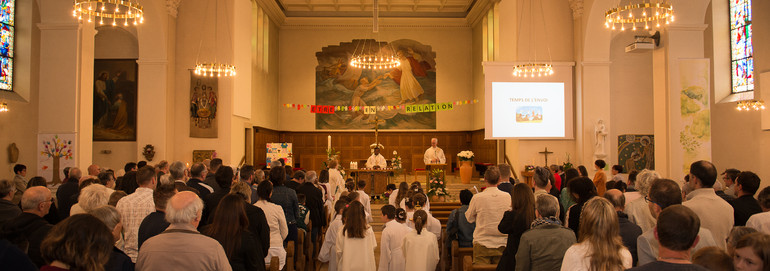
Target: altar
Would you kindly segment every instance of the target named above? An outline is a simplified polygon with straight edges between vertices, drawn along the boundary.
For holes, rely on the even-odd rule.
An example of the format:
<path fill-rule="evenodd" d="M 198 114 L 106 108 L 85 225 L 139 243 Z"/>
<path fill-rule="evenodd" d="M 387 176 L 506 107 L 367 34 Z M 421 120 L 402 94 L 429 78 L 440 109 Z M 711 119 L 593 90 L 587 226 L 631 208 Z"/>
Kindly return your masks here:
<path fill-rule="evenodd" d="M 357 185 L 358 181 L 362 180 L 366 182 L 366 186 L 363 191 L 371 196 L 376 195 L 382 194 L 386 191 L 386 187 L 390 182 L 390 178 L 393 174 L 393 169 L 351 169 L 350 172 L 350 176 L 353 177 L 356 183 L 356 188 L 358 189 Z"/>

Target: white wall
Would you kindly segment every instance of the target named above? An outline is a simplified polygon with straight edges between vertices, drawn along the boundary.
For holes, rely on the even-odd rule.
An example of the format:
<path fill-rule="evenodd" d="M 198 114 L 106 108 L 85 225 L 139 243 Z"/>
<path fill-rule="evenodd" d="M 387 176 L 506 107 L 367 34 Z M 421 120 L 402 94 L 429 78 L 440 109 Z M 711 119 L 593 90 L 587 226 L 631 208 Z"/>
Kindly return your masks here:
<path fill-rule="evenodd" d="M 324 47 L 363 38 L 374 37 L 369 28 L 347 28 L 342 26 L 334 28 L 320 28 L 284 29 L 280 31 L 279 43 L 280 47 L 279 57 L 280 61 L 279 72 L 279 104 L 290 103 L 315 104 L 315 68 L 317 64 L 315 53 L 320 51 Z M 437 75 L 436 82 L 437 102 L 449 102 L 476 98 L 472 87 L 471 36 L 471 27 L 412 27 L 396 29 L 381 27 L 379 35 L 381 41 L 391 41 L 401 39 L 411 39 L 430 46 L 436 54 L 436 65 Z M 457 107 L 456 110 L 437 112 L 437 130 L 446 131 L 471 130 L 473 126 L 474 105 Z M 282 107 L 278 110 L 280 130 L 297 131 L 315 131 L 315 116 L 307 110 L 299 110 Z"/>
<path fill-rule="evenodd" d="M 634 41 L 634 35 L 641 34 L 630 32 L 619 32 L 613 37 L 610 48 L 610 57 L 611 61 L 610 68 L 610 123 L 612 123 L 608 138 L 607 151 L 614 159 L 606 161 L 608 165 L 618 164 L 618 136 L 625 134 L 653 134 L 653 111 L 652 60 L 652 50 L 636 53 L 625 53 L 625 46 Z"/>

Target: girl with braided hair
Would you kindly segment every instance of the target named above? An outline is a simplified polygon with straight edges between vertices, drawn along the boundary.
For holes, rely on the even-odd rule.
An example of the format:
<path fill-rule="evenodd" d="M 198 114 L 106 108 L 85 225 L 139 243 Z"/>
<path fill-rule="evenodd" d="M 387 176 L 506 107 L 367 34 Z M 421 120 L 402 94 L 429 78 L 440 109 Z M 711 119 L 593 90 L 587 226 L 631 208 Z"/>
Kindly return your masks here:
<path fill-rule="evenodd" d="M 430 271 L 435 270 L 439 259 L 438 243 L 436 241 L 436 235 L 426 229 L 429 217 L 428 213 L 423 210 L 419 210 L 414 213 L 413 217 L 415 229 L 406 235 L 403 242 L 403 251 L 405 259 L 405 266 L 409 266 L 411 270 L 421 270 Z"/>

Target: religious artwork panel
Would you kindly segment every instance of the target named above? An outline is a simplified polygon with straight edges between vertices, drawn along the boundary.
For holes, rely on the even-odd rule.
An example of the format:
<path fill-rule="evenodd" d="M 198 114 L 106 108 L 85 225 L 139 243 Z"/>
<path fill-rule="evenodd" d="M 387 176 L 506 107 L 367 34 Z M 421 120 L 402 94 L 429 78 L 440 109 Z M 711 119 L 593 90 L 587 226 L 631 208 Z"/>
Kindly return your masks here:
<path fill-rule="evenodd" d="M 3 24 L 0 28 L 0 56 L 9 57 L 11 58 L 14 57 L 14 28 L 15 27 Z"/>
<path fill-rule="evenodd" d="M 65 176 L 63 170 L 67 167 L 76 167 L 76 134 L 72 133 L 66 134 L 38 134 L 38 165 L 37 174 L 43 177 L 53 185 L 60 184 Z"/>
<path fill-rule="evenodd" d="M 193 163 L 202 162 L 208 158 L 209 160 L 215 158 L 215 153 L 217 153 L 213 150 L 194 150 L 193 153 Z"/>
<path fill-rule="evenodd" d="M 711 160 L 711 136 L 709 95 L 710 83 L 710 59 L 684 59 L 679 61 L 679 70 L 681 87 L 680 100 L 681 125 L 677 130 L 680 138 L 679 142 L 683 152 L 682 163 L 680 168 L 683 175 L 689 173 L 689 168 L 692 162 L 700 160 Z"/>
<path fill-rule="evenodd" d="M 199 138 L 218 138 L 218 132 L 217 109 L 218 105 L 218 81 L 217 77 L 204 76 L 200 75 L 195 75 L 193 71 L 190 71 L 191 76 L 190 91 L 190 137 Z"/>
<path fill-rule="evenodd" d="M 639 135 L 627 134 L 627 135 L 618 135 L 618 165 L 623 166 L 625 173 L 635 170 L 640 171 L 644 169 L 655 170 L 654 151 L 654 135 Z"/>
<path fill-rule="evenodd" d="M 339 107 L 345 109 L 336 111 L 332 114 L 316 114 L 316 129 L 325 130 L 356 129 L 372 129 L 375 118 L 384 121 L 378 128 L 385 129 L 436 129 L 436 112 L 428 112 L 409 110 L 411 105 L 431 104 L 436 102 L 436 70 L 435 53 L 429 45 L 424 45 L 414 40 L 402 39 L 390 43 L 373 41 L 375 40 L 355 40 L 325 47 L 321 51 L 316 53 L 318 64 L 316 68 L 316 104 Z M 371 70 L 352 67 L 349 63 L 354 53 L 363 44 L 368 44 L 384 54 L 398 56 L 401 66 L 390 69 Z M 366 115 L 363 110 L 373 110 L 372 106 L 390 109 L 388 110 L 377 110 Z"/>
<path fill-rule="evenodd" d="M 284 159 L 285 165 L 293 166 L 293 158 L 292 143 L 266 143 L 266 163 L 269 168 L 272 161 L 277 161 L 280 159 Z"/>
<path fill-rule="evenodd" d="M 93 127 L 93 141 L 136 141 L 137 111 L 138 96 L 137 91 L 138 65 L 135 59 L 95 59 L 94 64 Z"/>
<path fill-rule="evenodd" d="M 13 83 L 13 60 L 14 59 L 0 56 L 0 90 L 12 91 Z"/>

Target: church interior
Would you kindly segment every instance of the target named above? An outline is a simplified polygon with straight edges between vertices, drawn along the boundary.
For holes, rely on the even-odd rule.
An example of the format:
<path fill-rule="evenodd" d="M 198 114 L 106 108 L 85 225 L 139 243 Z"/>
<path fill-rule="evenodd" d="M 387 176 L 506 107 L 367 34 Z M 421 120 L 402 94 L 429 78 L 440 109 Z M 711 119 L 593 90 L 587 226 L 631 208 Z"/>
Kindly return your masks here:
<path fill-rule="evenodd" d="M 129 162 L 181 161 L 187 165 L 218 157 L 235 170 L 245 164 L 265 169 L 280 157 L 295 169 L 322 171 L 333 156 L 348 173 L 363 168 L 375 145 L 387 160 L 386 170 L 395 172 L 390 182 L 423 180 L 432 173 L 424 158 L 433 138 L 446 156 L 442 168 L 452 202 L 461 189 L 481 188 L 486 166 L 509 163 L 515 179 L 531 182 L 532 170 L 539 166 L 586 167 L 593 177 L 595 159 L 630 170 L 651 169 L 682 184 L 693 161 L 711 160 L 719 173 L 729 168 L 755 172 L 762 179 L 760 187 L 770 186 L 770 110 L 764 109 L 763 101 L 770 101 L 770 49 L 770 19 L 770 1 L 721 0 L 129 0 L 137 17 L 87 9 L 94 0 L 44 0 L 2 0 L 0 109 L 0 179 L 13 179 L 15 164 L 27 165 L 27 177 L 44 176 L 55 188 L 65 167 L 87 168 L 90 164 L 119 171 Z M 625 19 L 608 14 L 638 2 L 671 4 L 667 14 L 645 22 L 648 16 Z M 444 224 L 456 204 L 435 203 L 435 215 Z M 386 183 L 376 182 L 369 195 L 380 195 Z M 499 87 L 518 91 L 522 97 L 497 91 Z M 372 202 L 376 216 L 383 202 Z M 462 156 L 464 150 L 473 152 L 471 160 Z M 558 131 L 537 129 L 542 123 Z M 733 8 L 747 2 L 740 13 Z"/>
<path fill-rule="evenodd" d="M 476 163 L 510 163 L 518 174 L 528 165 L 545 165 L 545 156 L 539 153 L 548 147 L 550 164 L 590 165 L 595 159 L 596 121 L 602 120 L 606 128 L 604 159 L 611 165 L 620 163 L 619 142 L 626 135 L 648 135 L 654 147 L 643 159 L 652 158 L 655 171 L 681 181 L 693 156 L 714 162 L 719 171 L 726 168 L 751 169 L 763 177 L 770 175 L 766 154 L 770 149 L 770 116 L 767 110 L 736 111 L 738 101 L 763 100 L 762 79 L 769 78 L 770 58 L 765 50 L 753 50 L 753 90 L 735 93 L 731 70 L 729 1 L 672 1 L 676 20 L 656 28 L 620 31 L 605 28 L 605 11 L 617 5 L 617 1 L 564 0 L 528 1 L 379 1 L 378 31 L 374 34 L 372 4 L 366 1 L 222 1 L 188 0 L 137 1 L 143 6 L 142 24 L 77 21 L 70 1 L 16 1 L 13 44 L 12 88 L 0 92 L 0 98 L 9 111 L 0 113 L 0 147 L 14 146 L 14 158 L 0 164 L 4 178 L 11 177 L 14 163 L 23 163 L 38 173 L 51 166 L 40 154 L 39 136 L 65 134 L 72 140 L 70 165 L 85 166 L 92 164 L 119 170 L 126 161 L 148 160 L 143 154 L 145 146 L 152 145 L 155 160 L 192 162 L 194 150 L 211 150 L 228 165 L 265 164 L 265 142 L 288 142 L 294 144 L 294 159 L 302 168 L 317 169 L 326 157 L 327 137 L 331 136 L 331 147 L 339 151 L 342 166 L 367 157 L 374 139 L 373 126 L 357 112 L 336 112 L 340 114 L 358 114 L 357 121 L 334 122 L 310 111 L 310 105 L 336 105 L 340 109 L 353 104 L 343 97 L 323 94 L 319 81 L 342 68 L 318 56 L 344 45 L 369 40 L 415 45 L 434 78 L 421 103 L 458 103 L 452 110 L 437 111 L 424 119 L 414 118 L 386 123 L 380 127 L 385 157 L 390 160 L 393 150 L 400 151 L 404 169 L 409 173 L 425 166 L 416 158 L 435 136 L 446 150 L 448 162 L 456 167 L 458 151 L 474 150 Z M 484 133 L 492 102 L 485 92 L 491 71 L 499 68 L 505 82 L 529 80 L 510 76 L 512 66 L 534 60 L 550 63 L 566 86 L 567 130 L 563 137 L 530 139 L 513 137 L 494 140 Z M 207 131 L 199 131 L 187 101 L 196 99 L 191 71 L 197 63 L 215 60 L 237 67 L 237 75 L 219 78 L 214 118 L 205 118 Z M 690 123 L 680 115 L 684 62 L 695 59 L 706 61 L 705 119 L 698 143 L 689 142 L 682 133 Z M 125 127 L 115 127 L 115 93 L 101 107 L 95 89 L 103 74 L 113 84 L 121 79 L 136 91 L 121 100 L 127 104 Z M 753 48 L 765 48 L 770 40 L 767 2 L 752 1 Z M 625 52 L 637 36 L 650 37 L 657 30 L 660 42 L 652 48 Z M 375 91 L 363 95 L 368 105 L 396 107 L 403 104 Z M 394 81 L 386 77 L 375 90 L 388 89 Z M 392 120 L 407 114 L 401 112 L 380 116 Z M 692 144 L 698 145 L 698 154 L 688 153 Z M 97 114 L 111 115 L 101 124 Z"/>

